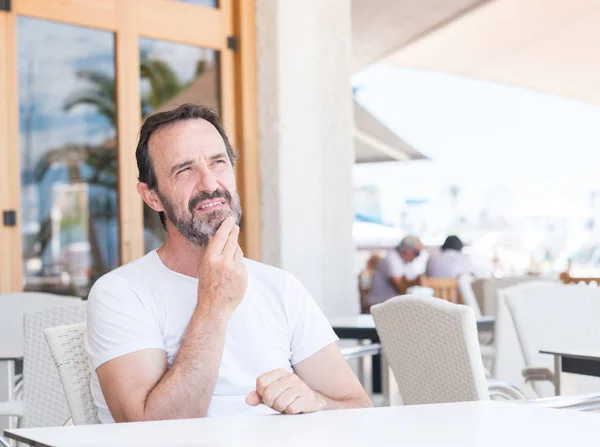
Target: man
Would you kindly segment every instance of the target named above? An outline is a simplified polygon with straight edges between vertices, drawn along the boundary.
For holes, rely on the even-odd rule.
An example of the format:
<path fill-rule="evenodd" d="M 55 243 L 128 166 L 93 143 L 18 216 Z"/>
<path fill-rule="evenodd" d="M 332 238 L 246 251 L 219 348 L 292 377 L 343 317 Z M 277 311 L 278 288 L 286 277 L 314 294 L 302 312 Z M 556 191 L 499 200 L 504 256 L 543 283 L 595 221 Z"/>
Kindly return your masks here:
<path fill-rule="evenodd" d="M 367 305 L 370 306 L 383 302 L 388 299 L 405 293 L 408 286 L 413 285 L 421 274 L 424 273 L 424 265 L 421 261 L 422 257 L 423 245 L 419 238 L 415 236 L 406 236 L 395 249 L 389 251 L 386 257 L 379 262 L 371 274 L 371 286 L 367 298 Z"/>
<path fill-rule="evenodd" d="M 426 275 L 430 277 L 439 278 L 457 278 L 462 275 L 475 275 L 475 269 L 473 264 L 469 258 L 462 253 L 463 247 L 463 242 L 456 236 L 452 235 L 447 237 L 441 248 L 441 252 L 433 254 L 429 257 L 426 269 Z"/>
<path fill-rule="evenodd" d="M 86 347 L 93 370 L 92 391 L 100 422 L 158 420 L 270 411 L 292 414 L 331 409 L 371 406 L 368 397 L 342 356 L 336 343 L 337 339 L 326 319 L 308 293 L 296 279 L 284 271 L 245 259 L 238 243 L 241 210 L 233 169 L 236 157 L 216 114 L 208 109 L 188 104 L 149 117 L 142 127 L 136 154 L 139 172 L 138 192 L 148 206 L 159 213 L 167 234 L 167 240 L 159 249 L 100 278 L 90 292 Z"/>

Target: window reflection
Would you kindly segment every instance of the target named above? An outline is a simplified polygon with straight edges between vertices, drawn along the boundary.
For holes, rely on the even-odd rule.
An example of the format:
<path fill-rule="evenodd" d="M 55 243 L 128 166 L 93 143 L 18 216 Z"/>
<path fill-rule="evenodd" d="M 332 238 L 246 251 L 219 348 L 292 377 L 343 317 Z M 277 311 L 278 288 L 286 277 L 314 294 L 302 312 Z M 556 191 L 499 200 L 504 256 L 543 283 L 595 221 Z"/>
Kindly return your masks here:
<path fill-rule="evenodd" d="M 115 105 L 114 37 L 112 33 L 23 17 L 17 17 L 21 188 L 24 289 L 85 296 L 96 279 L 118 265 L 118 219 L 116 182 L 117 176 Z"/>
<path fill-rule="evenodd" d="M 201 6 L 213 8 L 217 8 L 218 6 L 218 1 L 216 0 L 173 0 L 176 1 L 183 2 Z"/>

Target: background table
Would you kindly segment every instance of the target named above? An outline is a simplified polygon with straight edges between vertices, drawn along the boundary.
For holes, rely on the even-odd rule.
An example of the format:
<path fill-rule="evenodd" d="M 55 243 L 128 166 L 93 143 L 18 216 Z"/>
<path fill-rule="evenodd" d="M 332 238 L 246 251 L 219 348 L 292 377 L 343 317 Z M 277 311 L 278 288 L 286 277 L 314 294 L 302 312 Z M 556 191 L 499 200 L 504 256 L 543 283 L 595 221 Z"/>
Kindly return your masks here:
<path fill-rule="evenodd" d="M 560 372 L 600 377 L 600 353 L 596 350 L 588 350 L 581 348 L 570 349 L 566 348 L 558 349 L 546 349 L 538 351 L 543 354 L 549 354 L 554 356 L 554 383 L 556 395 L 560 395 Z"/>
<path fill-rule="evenodd" d="M 370 340 L 373 342 L 379 342 L 379 337 L 376 330 L 372 315 L 368 314 L 356 315 L 358 316 L 333 318 L 329 322 L 340 339 Z M 491 316 L 485 316 L 477 319 L 477 327 L 479 332 L 490 332 L 494 330 L 495 321 L 495 317 Z"/>
<path fill-rule="evenodd" d="M 596 445 L 600 435 L 600 414 L 547 409 L 529 405 L 484 401 L 402 407 L 387 407 L 370 409 L 329 411 L 299 416 L 253 416 L 136 423 L 9 430 L 5 432 L 8 437 L 39 446 L 98 446 L 133 445 L 156 446 L 175 445 L 246 446 L 320 446 L 328 445 L 351 446 L 410 445 L 418 444 L 491 446 L 584 445 Z"/>

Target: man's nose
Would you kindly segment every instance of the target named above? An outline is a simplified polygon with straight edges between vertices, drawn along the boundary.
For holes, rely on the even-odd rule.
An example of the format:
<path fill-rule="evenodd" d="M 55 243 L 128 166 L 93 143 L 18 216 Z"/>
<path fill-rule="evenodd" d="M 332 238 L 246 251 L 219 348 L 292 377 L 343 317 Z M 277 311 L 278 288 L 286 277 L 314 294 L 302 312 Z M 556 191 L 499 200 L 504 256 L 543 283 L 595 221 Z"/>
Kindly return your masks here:
<path fill-rule="evenodd" d="M 219 184 L 218 183 L 217 178 L 213 172 L 209 169 L 203 166 L 198 172 L 197 189 L 200 191 L 207 191 L 212 192 L 218 189 Z"/>

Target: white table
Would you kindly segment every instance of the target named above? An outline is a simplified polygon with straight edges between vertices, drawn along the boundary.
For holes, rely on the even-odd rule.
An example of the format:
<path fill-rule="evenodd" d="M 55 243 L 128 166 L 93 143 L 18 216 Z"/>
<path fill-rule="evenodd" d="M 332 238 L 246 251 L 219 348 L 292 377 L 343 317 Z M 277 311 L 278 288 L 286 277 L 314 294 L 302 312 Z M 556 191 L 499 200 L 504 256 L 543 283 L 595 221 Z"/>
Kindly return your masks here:
<path fill-rule="evenodd" d="M 448 445 L 453 444 L 480 446 L 596 445 L 600 436 L 600 414 L 548 409 L 530 405 L 485 401 L 403 407 L 386 407 L 371 409 L 334 411 L 295 416 L 253 416 L 121 424 L 7 430 L 4 435 L 37 446 L 101 446 L 130 445 L 159 446 L 189 445 L 218 446 L 323 446 L 327 445 L 352 446 L 409 445 L 420 444 Z"/>

